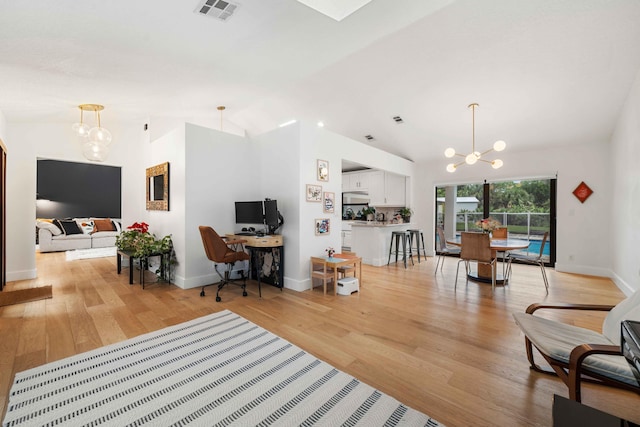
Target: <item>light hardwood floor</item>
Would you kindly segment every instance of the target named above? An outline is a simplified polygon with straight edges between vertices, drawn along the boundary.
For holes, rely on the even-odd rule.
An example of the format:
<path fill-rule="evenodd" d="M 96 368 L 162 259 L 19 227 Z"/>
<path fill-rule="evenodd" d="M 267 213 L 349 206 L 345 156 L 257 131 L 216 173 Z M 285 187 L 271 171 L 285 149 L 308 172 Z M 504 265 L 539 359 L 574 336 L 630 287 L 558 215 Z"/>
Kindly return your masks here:
<path fill-rule="evenodd" d="M 235 286 L 221 292 L 222 303 L 215 303 L 215 287 L 208 288 L 206 298 L 199 297 L 200 289 L 183 290 L 173 285 L 153 284 L 142 290 L 140 285 L 128 285 L 128 274 L 116 275 L 115 257 L 66 262 L 64 253 L 37 254 L 38 279 L 9 283 L 8 290 L 48 284 L 53 285 L 53 298 L 0 308 L 0 398 L 6 411 L 7 395 L 15 373 L 23 370 L 224 309 L 229 309 L 290 341 L 323 360 L 449 426 L 484 426 L 551 425 L 553 393 L 567 396 L 567 389 L 558 378 L 529 371 L 522 336 L 511 315 L 533 302 L 547 301 L 614 304 L 625 297 L 609 279 L 558 273 L 549 269 L 550 293 L 546 295 L 538 267 L 514 265 L 512 283 L 506 287 L 497 287 L 493 296 L 489 285 L 460 281 L 456 292 L 453 286 L 457 259 L 446 259 L 443 273 L 433 274 L 435 259 L 431 258 L 412 267 L 363 267 L 364 282 L 360 293 L 349 296 L 322 295 L 321 287 L 301 293 L 264 286 L 262 299 L 258 299 L 256 284 L 249 281 L 249 297 L 243 298 Z M 583 393 L 583 403 L 640 423 L 640 395 L 595 385 L 587 385 Z M 599 331 L 604 316 L 600 313 L 577 313 L 557 318 Z"/>

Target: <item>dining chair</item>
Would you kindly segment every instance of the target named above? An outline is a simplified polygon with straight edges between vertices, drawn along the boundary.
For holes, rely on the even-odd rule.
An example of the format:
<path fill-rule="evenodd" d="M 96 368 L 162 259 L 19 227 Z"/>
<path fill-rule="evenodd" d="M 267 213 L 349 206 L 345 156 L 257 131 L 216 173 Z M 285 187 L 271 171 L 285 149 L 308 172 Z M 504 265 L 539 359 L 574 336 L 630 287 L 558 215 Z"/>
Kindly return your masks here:
<path fill-rule="evenodd" d="M 455 288 L 457 287 L 457 283 L 460 263 L 465 262 L 467 273 L 469 270 L 469 263 L 472 261 L 482 264 L 490 265 L 491 269 L 492 287 L 492 293 L 495 289 L 496 277 L 497 258 L 494 251 L 490 248 L 490 237 L 488 233 L 466 232 L 461 232 L 461 244 L 460 259 L 457 266 Z M 467 275 L 467 283 L 468 281 L 468 273 Z"/>
<path fill-rule="evenodd" d="M 508 240 L 508 227 L 498 227 L 492 231 L 492 239 L 499 240 Z M 496 251 L 496 255 L 503 260 L 503 277 L 507 277 L 505 273 L 505 265 L 509 251 Z"/>
<path fill-rule="evenodd" d="M 548 279 L 546 273 L 545 265 L 543 257 L 545 245 L 548 238 L 548 232 L 545 232 L 540 246 L 540 250 L 538 255 L 529 255 L 514 253 L 510 253 L 508 257 L 507 277 L 511 277 L 511 264 L 514 259 L 519 262 L 537 265 L 541 268 L 542 275 L 546 290 L 547 294 L 549 288 Z"/>
<path fill-rule="evenodd" d="M 323 286 L 323 292 L 326 296 L 327 290 L 327 281 L 333 281 L 334 273 L 332 268 L 328 267 L 327 263 L 325 258 L 321 257 L 311 257 L 310 264 L 311 288 L 313 290 L 313 283 L 314 279 L 318 279 L 322 280 Z M 333 285 L 336 286 L 335 282 Z"/>
<path fill-rule="evenodd" d="M 458 255 L 460 252 L 460 247 L 452 247 L 447 244 L 443 228 L 441 227 L 437 227 L 438 241 L 438 249 L 439 255 L 434 273 L 436 275 L 439 265 L 441 272 L 443 267 L 445 257 L 448 255 Z"/>

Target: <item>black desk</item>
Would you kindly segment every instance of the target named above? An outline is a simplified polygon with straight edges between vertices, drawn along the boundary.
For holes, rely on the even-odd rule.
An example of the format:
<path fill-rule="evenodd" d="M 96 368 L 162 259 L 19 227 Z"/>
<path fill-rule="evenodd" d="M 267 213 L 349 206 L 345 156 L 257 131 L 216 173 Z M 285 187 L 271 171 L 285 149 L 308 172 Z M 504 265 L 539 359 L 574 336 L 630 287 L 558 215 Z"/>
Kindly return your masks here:
<path fill-rule="evenodd" d="M 170 275 L 170 267 L 168 272 L 164 270 L 165 261 L 165 257 L 170 257 L 172 251 L 160 252 L 151 254 L 145 257 L 136 257 L 132 256 L 132 252 L 129 251 L 117 250 L 117 273 L 120 274 L 122 269 L 122 256 L 129 258 L 129 285 L 133 284 L 134 259 L 138 258 L 140 263 L 140 276 L 139 280 L 144 290 L 144 272 L 148 264 L 148 259 L 151 257 L 157 256 L 161 257 L 161 276 L 164 281 L 169 281 Z"/>
<path fill-rule="evenodd" d="M 250 257 L 249 278 L 257 280 L 259 289 L 259 295 L 261 298 L 261 283 L 263 282 L 277 287 L 282 290 L 284 282 L 284 254 L 283 235 L 250 236 L 231 234 L 226 234 L 227 239 L 244 240 L 244 247 L 248 250 Z M 264 272 L 264 258 L 270 254 L 272 257 L 272 265 L 268 272 Z"/>

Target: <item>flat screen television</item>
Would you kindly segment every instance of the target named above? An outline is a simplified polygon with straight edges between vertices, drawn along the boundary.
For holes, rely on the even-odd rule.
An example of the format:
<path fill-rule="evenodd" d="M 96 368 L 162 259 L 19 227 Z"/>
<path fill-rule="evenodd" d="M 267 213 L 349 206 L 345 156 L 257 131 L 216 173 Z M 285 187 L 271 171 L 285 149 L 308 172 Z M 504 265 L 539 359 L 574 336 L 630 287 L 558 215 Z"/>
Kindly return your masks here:
<path fill-rule="evenodd" d="M 245 202 L 235 202 L 235 206 L 236 224 L 264 224 L 263 201 L 247 201 Z"/>
<path fill-rule="evenodd" d="M 265 223 L 267 226 L 277 228 L 279 225 L 279 219 L 277 205 L 277 201 L 275 200 L 266 199 L 264 202 L 265 218 Z"/>

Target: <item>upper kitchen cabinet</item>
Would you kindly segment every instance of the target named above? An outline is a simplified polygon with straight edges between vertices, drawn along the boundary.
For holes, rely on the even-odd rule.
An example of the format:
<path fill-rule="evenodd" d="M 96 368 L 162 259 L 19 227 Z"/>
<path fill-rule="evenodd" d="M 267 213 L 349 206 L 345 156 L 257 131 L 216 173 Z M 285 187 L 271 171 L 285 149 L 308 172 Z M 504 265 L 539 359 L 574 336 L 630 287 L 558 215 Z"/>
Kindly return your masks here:
<path fill-rule="evenodd" d="M 368 191 L 370 184 L 370 176 L 371 172 L 351 172 L 347 173 L 342 173 L 342 192 L 363 191 Z"/>
<path fill-rule="evenodd" d="M 404 176 L 382 171 L 370 172 L 369 183 L 369 194 L 370 200 L 369 204 L 375 206 L 392 206 L 396 207 L 405 206 L 406 202 L 406 177 Z"/>

